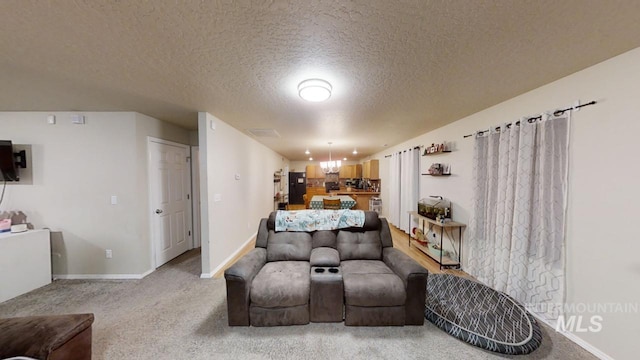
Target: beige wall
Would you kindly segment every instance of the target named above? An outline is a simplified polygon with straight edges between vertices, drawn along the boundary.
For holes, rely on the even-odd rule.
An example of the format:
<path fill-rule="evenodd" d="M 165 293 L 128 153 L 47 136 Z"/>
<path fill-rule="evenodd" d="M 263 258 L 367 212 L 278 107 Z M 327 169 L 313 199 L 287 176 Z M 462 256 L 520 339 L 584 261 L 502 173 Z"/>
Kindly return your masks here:
<path fill-rule="evenodd" d="M 23 210 L 36 228 L 47 227 L 52 230 L 52 273 L 69 277 L 138 277 L 151 270 L 151 261 L 148 216 L 146 136 L 160 137 L 188 144 L 189 138 L 187 131 L 146 116 L 129 112 L 82 112 L 86 117 L 86 125 L 71 125 L 71 112 L 0 112 L 1 138 L 11 140 L 15 143 L 32 145 L 33 185 L 8 184 L 1 210 Z M 50 114 L 56 115 L 56 125 L 48 125 L 45 117 Z M 105 259 L 105 249 L 113 250 L 113 259 Z M 111 195 L 118 196 L 118 205 L 110 205 Z"/>
<path fill-rule="evenodd" d="M 574 113 L 571 127 L 566 250 L 566 304 L 638 304 L 640 299 L 640 244 L 635 224 L 640 213 L 640 192 L 638 185 L 640 170 L 636 147 L 640 129 L 640 52 L 639 48 L 470 116 L 375 155 L 381 162 L 381 174 L 383 178 L 383 201 L 388 205 L 388 164 L 383 155 L 415 145 L 425 145 L 445 140 L 454 142 L 455 152 L 437 157 L 421 157 L 421 170 L 425 169 L 433 162 L 449 162 L 452 167 L 453 176 L 438 178 L 421 175 L 421 198 L 430 195 L 442 195 L 454 201 L 453 217 L 468 224 L 471 195 L 472 138 L 463 139 L 463 135 L 501 123 L 514 121 L 521 117 L 572 104 L 577 98 L 584 102 L 595 100 L 599 103 Z M 637 338 L 640 333 L 640 314 L 634 311 L 615 313 L 596 313 L 603 317 L 601 332 L 576 332 L 568 335 L 600 355 L 620 359 L 637 358 Z M 583 313 L 583 326 L 587 326 L 592 313 Z M 464 238 L 467 243 L 474 239 Z"/>
<path fill-rule="evenodd" d="M 260 220 L 274 210 L 273 193 L 273 173 L 288 166 L 288 160 L 210 114 L 206 113 L 199 113 L 199 138 L 201 174 L 200 181 L 201 196 L 202 246 L 202 277 L 209 277 L 249 240 L 255 235 Z M 216 194 L 220 194 L 220 201 L 214 201 Z M 215 130 L 210 129 L 212 121 L 215 125 Z M 239 180 L 234 177 L 239 174 Z"/>

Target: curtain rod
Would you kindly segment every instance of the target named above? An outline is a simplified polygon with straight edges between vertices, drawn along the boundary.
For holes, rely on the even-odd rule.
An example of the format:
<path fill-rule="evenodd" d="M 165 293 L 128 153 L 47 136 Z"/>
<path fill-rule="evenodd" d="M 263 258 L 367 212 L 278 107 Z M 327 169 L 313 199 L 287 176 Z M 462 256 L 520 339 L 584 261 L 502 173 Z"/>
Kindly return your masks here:
<path fill-rule="evenodd" d="M 564 109 L 554 111 L 554 116 L 559 116 L 563 114 L 564 112 L 581 108 L 586 106 L 595 105 L 597 102 L 594 100 L 587 103 Z M 525 120 L 529 122 L 530 123 L 532 123 L 538 120 L 542 119 L 542 115 L 536 117 L 532 117 Z M 478 132 L 479 134 L 483 134 L 485 132 L 490 131 L 490 129 L 479 131 Z M 467 138 L 472 136 L 475 134 L 468 134 L 463 136 L 463 138 Z M 511 128 L 511 124 L 507 124 L 507 128 Z M 514 124 L 519 125 L 520 121 L 518 121 Z M 500 127 L 496 127 L 495 129 L 499 131 Z"/>
<path fill-rule="evenodd" d="M 400 153 L 405 152 L 409 150 L 419 149 L 422 147 L 420 146 L 414 146 L 413 148 L 402 151 L 397 152 Z M 389 155 L 385 155 L 384 158 L 387 158 L 392 156 L 393 154 L 393 153 Z"/>

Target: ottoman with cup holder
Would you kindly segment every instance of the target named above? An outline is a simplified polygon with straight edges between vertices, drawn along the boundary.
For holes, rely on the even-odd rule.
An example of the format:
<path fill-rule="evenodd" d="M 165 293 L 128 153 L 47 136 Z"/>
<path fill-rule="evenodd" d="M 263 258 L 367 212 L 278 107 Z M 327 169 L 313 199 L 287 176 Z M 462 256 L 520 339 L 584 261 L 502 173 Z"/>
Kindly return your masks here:
<path fill-rule="evenodd" d="M 310 302 L 310 322 L 342 322 L 343 318 L 343 284 L 342 275 L 338 266 L 333 266 L 329 267 L 311 267 Z"/>

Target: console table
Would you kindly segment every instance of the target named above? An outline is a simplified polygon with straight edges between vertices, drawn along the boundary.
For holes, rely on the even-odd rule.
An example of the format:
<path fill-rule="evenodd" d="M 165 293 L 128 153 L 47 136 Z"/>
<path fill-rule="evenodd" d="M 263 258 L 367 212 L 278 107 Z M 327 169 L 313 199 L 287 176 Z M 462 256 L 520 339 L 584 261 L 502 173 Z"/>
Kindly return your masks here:
<path fill-rule="evenodd" d="M 50 238 L 49 230 L 31 230 L 21 233 L 0 233 L 0 303 L 45 285 L 51 283 L 51 261 Z"/>
<path fill-rule="evenodd" d="M 440 253 L 438 254 L 431 250 L 429 247 L 422 244 L 415 239 L 412 239 L 411 230 L 409 232 L 409 247 L 411 247 L 411 242 L 418 249 L 434 260 L 440 265 L 440 269 L 447 268 L 461 269 L 461 255 L 462 229 L 467 225 L 458 222 L 452 221 L 441 223 L 421 215 L 416 211 L 409 211 L 409 229 L 411 229 L 412 218 L 416 218 L 422 222 L 422 231 L 426 234 L 424 231 L 424 224 L 428 223 L 430 228 L 433 226 L 440 228 L 439 244 L 440 248 Z M 455 228 L 458 230 L 458 245 L 457 258 L 453 258 L 443 255 L 443 240 L 445 229 L 451 229 L 452 242 L 454 241 L 453 236 Z"/>

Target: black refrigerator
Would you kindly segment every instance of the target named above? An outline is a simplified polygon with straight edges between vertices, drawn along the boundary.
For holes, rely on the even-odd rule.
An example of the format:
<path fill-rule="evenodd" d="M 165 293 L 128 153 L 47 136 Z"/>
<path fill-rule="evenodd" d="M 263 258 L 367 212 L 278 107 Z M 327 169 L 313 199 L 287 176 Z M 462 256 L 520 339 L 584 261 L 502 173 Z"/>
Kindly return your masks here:
<path fill-rule="evenodd" d="M 303 196 L 306 192 L 306 172 L 289 172 L 289 204 L 304 204 Z"/>

